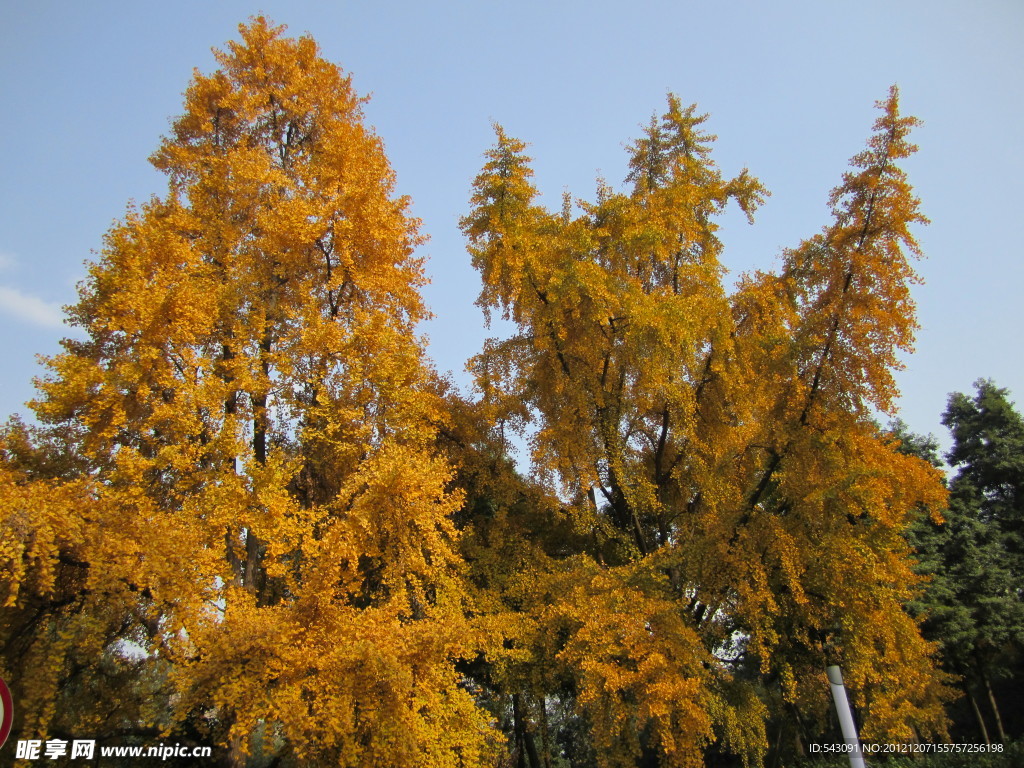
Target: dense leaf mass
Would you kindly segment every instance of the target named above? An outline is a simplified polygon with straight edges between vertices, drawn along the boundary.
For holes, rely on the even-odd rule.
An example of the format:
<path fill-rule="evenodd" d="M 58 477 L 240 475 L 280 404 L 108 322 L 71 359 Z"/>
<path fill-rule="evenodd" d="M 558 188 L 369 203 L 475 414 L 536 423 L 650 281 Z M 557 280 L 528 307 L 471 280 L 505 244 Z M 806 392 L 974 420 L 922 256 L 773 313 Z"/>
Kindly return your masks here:
<path fill-rule="evenodd" d="M 917 279 L 907 257 L 920 255 L 910 227 L 924 221 L 898 162 L 915 150 L 906 137 L 916 120 L 900 116 L 893 88 L 868 144 L 831 197 L 833 223 L 784 255 L 780 271 L 745 275 L 731 294 L 724 286 L 716 219 L 732 200 L 750 217 L 767 192 L 747 170 L 728 180 L 711 160 L 712 137 L 702 129 L 706 118 L 670 95 L 667 110 L 631 148 L 628 193 L 599 188 L 597 201 L 551 214 L 538 205 L 523 144 L 499 128 L 462 225 L 484 284 L 480 304 L 514 321 L 517 333 L 490 343 L 472 363 L 485 411 L 499 422 L 532 423 L 532 456 L 540 475 L 586 537 L 571 560 L 532 559 L 538 585 L 554 579 L 555 589 L 533 591 L 526 627 L 540 611 L 552 616 L 563 640 L 552 647 L 531 639 L 522 650 L 566 681 L 595 736 L 599 766 L 621 766 L 646 758 L 671 767 L 698 764 L 704 747 L 716 741 L 754 765 L 765 755 L 767 708 L 799 707 L 807 717 L 824 716 L 822 669 L 840 662 L 861 708 L 867 736 L 905 739 L 942 730 L 942 676 L 932 670 L 934 650 L 902 607 L 917 584 L 903 531 L 917 509 L 940 510 L 945 494 L 936 470 L 881 434 L 871 418 L 875 409 L 892 410 L 898 354 L 909 350 L 916 325 L 908 285 Z M 532 696 L 541 701 L 553 691 L 532 680 Z M 517 578 L 508 584 L 508 601 L 521 602 Z"/>
<path fill-rule="evenodd" d="M 42 422 L 69 434 L 87 470 L 79 480 L 52 488 L 29 472 L 6 471 L 4 559 L 13 565 L 6 579 L 5 634 L 17 639 L 1 674 L 19 686 L 23 733 L 168 730 L 226 746 L 237 764 L 256 747 L 294 760 L 358 766 L 450 764 L 484 759 L 487 722 L 457 677 L 452 663 L 466 645 L 465 610 L 452 517 L 462 497 L 450 484 L 452 470 L 433 447 L 439 405 L 414 327 L 426 314 L 417 290 L 424 282 L 421 263 L 412 255 L 419 238 L 377 137 L 362 124 L 359 99 L 341 70 L 321 59 L 311 38 L 289 39 L 258 18 L 218 58 L 221 68 L 210 76 L 197 74 L 186 94 L 185 110 L 151 161 L 169 177 L 168 193 L 132 211 L 111 230 L 71 315 L 87 336 L 50 361 L 35 408 Z M 128 667 L 137 678 L 138 710 L 72 710 L 64 704 L 72 687 L 103 687 L 108 667 Z"/>
<path fill-rule="evenodd" d="M 798 743 L 828 724 L 826 664 L 841 663 L 868 738 L 910 740 L 944 732 L 945 676 L 905 605 L 919 590 L 905 533 L 909 523 L 946 502 L 938 471 L 875 427 L 872 415 L 892 408 L 898 359 L 913 343 L 914 225 L 925 222 L 899 163 L 914 150 L 893 89 L 869 141 L 831 197 L 832 223 L 785 254 L 778 271 L 752 273 L 726 288 L 717 220 L 733 202 L 750 218 L 769 193 L 747 170 L 729 179 L 714 164 L 706 117 L 674 97 L 631 147 L 626 192 L 601 184 L 596 198 L 551 213 L 539 205 L 524 144 L 498 128 L 462 226 L 483 285 L 478 304 L 515 324 L 512 336 L 491 341 L 471 363 L 479 398 L 462 397 L 432 372 L 414 328 L 425 317 L 418 231 L 348 78 L 306 37 L 291 39 L 258 17 L 218 56 L 219 70 L 194 76 L 179 117 L 151 160 L 168 178 L 167 193 L 133 209 L 111 229 L 70 313 L 84 335 L 51 360 L 34 406 L 40 427 L 11 422 L 0 437 L 1 676 L 16 690 L 21 738 L 88 733 L 108 744 L 171 735 L 183 744 L 216 744 L 226 765 L 455 766 L 698 766 L 707 760 L 760 765 L 772 743 Z M 536 474 L 526 477 L 508 457 L 513 431 L 528 432 Z"/>
<path fill-rule="evenodd" d="M 946 459 L 956 471 L 950 484 L 950 499 L 943 526 L 922 518 L 909 531 L 920 560 L 919 569 L 931 577 L 924 594 L 912 603 L 912 611 L 924 617 L 924 635 L 940 643 L 943 665 L 958 676 L 978 729 L 971 734 L 983 741 L 1007 741 L 1009 728 L 996 694 L 1001 682 L 1019 672 L 1024 642 L 1024 421 L 1009 399 L 1007 391 L 986 380 L 978 380 L 976 397 L 953 392 L 942 421 L 952 432 L 953 446 Z M 927 445 L 918 444 L 918 453 L 927 455 Z"/>

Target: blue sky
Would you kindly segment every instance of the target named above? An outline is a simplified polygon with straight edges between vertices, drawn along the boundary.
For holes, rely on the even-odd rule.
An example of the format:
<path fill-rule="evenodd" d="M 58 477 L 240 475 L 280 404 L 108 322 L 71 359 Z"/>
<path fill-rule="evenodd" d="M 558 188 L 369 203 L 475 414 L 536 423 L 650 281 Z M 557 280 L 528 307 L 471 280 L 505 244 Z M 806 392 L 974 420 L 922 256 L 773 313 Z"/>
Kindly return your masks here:
<path fill-rule="evenodd" d="M 237 37 L 237 25 L 257 12 L 319 41 L 323 55 L 351 73 L 357 91 L 373 95 L 364 113 L 383 139 L 403 194 L 409 194 L 431 240 L 423 247 L 433 284 L 424 292 L 437 317 L 424 328 L 435 363 L 464 383 L 463 365 L 489 334 L 473 302 L 479 288 L 456 223 L 467 210 L 471 183 L 493 138 L 491 120 L 530 144 L 538 185 L 553 208 L 564 190 L 591 199 L 598 174 L 617 186 L 626 174 L 624 147 L 673 92 L 711 115 L 708 128 L 719 136 L 714 155 L 726 175 L 747 167 L 773 192 L 751 228 L 735 213 L 724 221 L 725 260 L 733 278 L 746 269 L 771 267 L 779 253 L 828 223 L 827 195 L 871 132 L 876 102 L 898 83 L 903 111 L 925 121 L 913 136 L 921 151 L 905 164 L 931 225 L 917 232 L 928 258 L 917 266 L 926 283 L 914 289 L 921 323 L 916 352 L 900 375 L 902 416 L 914 430 L 947 438 L 938 420 L 950 391 L 968 391 L 977 377 L 992 377 L 1024 403 L 1024 356 L 1019 336 L 1024 325 L 1024 216 L 1016 211 L 1024 166 L 1024 6 L 1018 0 L 805 2 L 446 2 L 174 2 L 0 2 L 0 324 L 4 351 L 0 382 L 0 417 L 26 410 L 39 354 L 54 354 L 63 335 L 60 306 L 74 302 L 84 263 L 129 202 L 164 193 L 165 181 L 146 162 L 180 108 L 193 69 L 213 69 L 211 49 Z"/>

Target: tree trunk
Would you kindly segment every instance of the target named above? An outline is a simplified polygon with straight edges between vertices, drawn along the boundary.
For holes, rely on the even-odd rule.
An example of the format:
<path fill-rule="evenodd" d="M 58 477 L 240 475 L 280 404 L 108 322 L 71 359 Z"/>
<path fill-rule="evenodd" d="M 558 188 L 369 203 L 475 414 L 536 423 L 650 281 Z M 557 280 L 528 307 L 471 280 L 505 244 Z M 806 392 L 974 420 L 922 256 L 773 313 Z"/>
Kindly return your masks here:
<path fill-rule="evenodd" d="M 542 758 L 543 768 L 551 768 L 551 750 L 549 726 L 546 704 L 546 696 L 542 696 L 540 702 L 541 728 L 541 736 L 543 753 Z"/>
<path fill-rule="evenodd" d="M 784 720 L 780 718 L 779 720 L 774 753 L 772 764 L 772 768 L 778 768 L 782 747 L 784 731 Z"/>
<path fill-rule="evenodd" d="M 790 705 L 793 714 L 794 732 L 794 746 L 797 756 L 803 760 L 807 755 L 801 734 L 803 730 L 802 722 L 800 716 L 798 708 L 794 705 Z"/>
<path fill-rule="evenodd" d="M 245 768 L 247 761 L 244 746 L 244 738 L 240 736 L 232 736 L 229 743 L 228 764 L 229 768 Z"/>
<path fill-rule="evenodd" d="M 522 708 L 520 694 L 513 694 L 512 698 L 515 739 L 519 754 L 518 767 L 523 768 L 542 768 L 536 748 L 535 742 Z"/>
<path fill-rule="evenodd" d="M 995 718 L 1000 741 L 1005 744 L 1009 741 L 1003 725 L 1001 716 L 992 688 L 988 675 L 983 672 L 982 677 L 984 681 L 990 705 Z"/>
<path fill-rule="evenodd" d="M 986 726 L 983 719 L 982 714 L 972 693 L 967 685 L 965 684 L 964 688 L 970 702 L 986 745 L 990 745 L 991 743 Z"/>

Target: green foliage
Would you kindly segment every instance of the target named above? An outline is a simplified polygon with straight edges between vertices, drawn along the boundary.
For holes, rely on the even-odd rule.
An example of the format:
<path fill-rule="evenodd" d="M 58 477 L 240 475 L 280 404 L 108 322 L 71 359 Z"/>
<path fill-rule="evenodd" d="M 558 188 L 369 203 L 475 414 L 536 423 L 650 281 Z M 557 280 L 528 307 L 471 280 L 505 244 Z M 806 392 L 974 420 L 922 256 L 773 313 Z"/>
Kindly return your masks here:
<path fill-rule="evenodd" d="M 975 397 L 952 393 L 942 422 L 951 430 L 954 444 L 946 458 L 957 472 L 950 483 L 949 505 L 942 522 L 922 517 L 909 529 L 909 537 L 919 557 L 918 570 L 930 579 L 922 595 L 910 604 L 911 611 L 922 618 L 923 633 L 940 644 L 944 666 L 961 677 L 977 721 L 979 737 L 1005 739 L 1005 730 L 991 681 L 1010 672 L 1024 648 L 1024 588 L 1021 533 L 1024 516 L 1024 421 L 1011 404 L 1007 391 L 986 380 L 977 381 Z M 903 448 L 935 462 L 935 444 L 903 432 Z M 994 729 L 984 725 L 990 715 Z"/>
<path fill-rule="evenodd" d="M 1024 522 L 1024 422 L 1008 398 L 1008 392 L 983 379 L 975 384 L 977 393 L 974 399 L 960 393 L 952 394 L 942 422 L 951 430 L 955 444 L 946 458 L 958 472 L 950 484 L 948 538 L 943 549 L 948 576 L 957 581 L 958 604 L 970 610 L 974 631 L 970 648 L 958 643 L 950 649 L 952 660 L 964 670 L 973 666 L 990 673 L 1001 669 L 1009 653 L 1024 646 L 1024 542 L 1021 535 Z"/>

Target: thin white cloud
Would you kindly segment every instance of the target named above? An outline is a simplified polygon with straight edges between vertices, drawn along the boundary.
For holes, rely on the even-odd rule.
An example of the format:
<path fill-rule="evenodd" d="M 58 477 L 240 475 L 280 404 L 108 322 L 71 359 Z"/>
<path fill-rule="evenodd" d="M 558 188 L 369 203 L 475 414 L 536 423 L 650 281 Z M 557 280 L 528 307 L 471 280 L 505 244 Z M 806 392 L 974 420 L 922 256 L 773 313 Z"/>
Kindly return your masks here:
<path fill-rule="evenodd" d="M 23 321 L 39 326 L 50 328 L 64 328 L 64 314 L 60 305 L 48 303 L 37 297 L 26 294 L 16 289 L 0 285 L 0 311 L 14 316 Z"/>
<path fill-rule="evenodd" d="M 6 270 L 14 267 L 17 263 L 17 259 L 9 252 L 0 250 L 0 271 Z"/>

